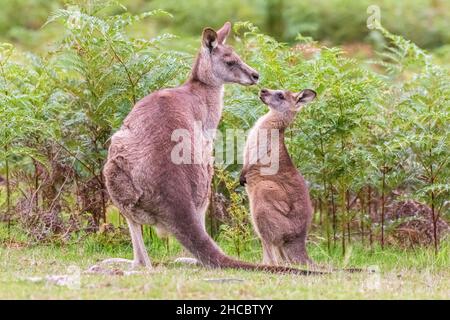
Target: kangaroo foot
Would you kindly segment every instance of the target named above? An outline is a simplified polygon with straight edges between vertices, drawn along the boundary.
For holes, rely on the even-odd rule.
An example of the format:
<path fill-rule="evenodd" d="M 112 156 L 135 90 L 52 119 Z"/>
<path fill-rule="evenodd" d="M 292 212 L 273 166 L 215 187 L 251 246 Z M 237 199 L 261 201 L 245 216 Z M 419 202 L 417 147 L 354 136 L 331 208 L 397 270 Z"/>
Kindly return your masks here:
<path fill-rule="evenodd" d="M 124 276 L 136 274 L 141 274 L 145 272 L 147 271 L 145 271 L 139 270 L 139 271 L 134 268 L 128 270 L 124 270 L 114 267 L 113 268 L 109 267 L 105 267 L 100 264 L 95 264 L 90 267 L 83 273 L 88 274 L 99 274 L 117 276 Z"/>
<path fill-rule="evenodd" d="M 141 226 L 131 220 L 127 219 L 128 227 L 129 225 L 130 232 L 133 248 L 133 253 L 134 259 L 132 260 L 120 258 L 112 258 L 106 259 L 100 262 L 100 264 L 128 264 L 129 266 L 128 270 L 134 271 L 142 267 L 147 270 L 150 270 L 152 267 L 150 259 L 146 251 L 141 230 Z"/>
<path fill-rule="evenodd" d="M 132 272 L 136 272 L 141 269 L 151 270 L 152 268 L 150 262 L 145 263 L 141 261 L 134 260 L 121 258 L 109 258 L 99 262 L 98 264 L 91 266 L 88 270 L 94 271 L 98 270 L 102 270 L 100 271 L 107 270 L 102 266 L 107 265 L 111 265 L 115 266 L 120 264 L 124 264 L 128 265 L 128 267 L 126 271 L 119 269 L 115 268 L 112 270 L 121 271 L 127 273 Z"/>
<path fill-rule="evenodd" d="M 180 257 L 174 260 L 175 263 L 178 263 L 190 265 L 200 265 L 200 263 L 197 259 L 189 257 Z"/>
<path fill-rule="evenodd" d="M 101 261 L 100 264 L 129 264 L 133 265 L 135 261 L 130 259 L 118 258 L 109 258 Z"/>

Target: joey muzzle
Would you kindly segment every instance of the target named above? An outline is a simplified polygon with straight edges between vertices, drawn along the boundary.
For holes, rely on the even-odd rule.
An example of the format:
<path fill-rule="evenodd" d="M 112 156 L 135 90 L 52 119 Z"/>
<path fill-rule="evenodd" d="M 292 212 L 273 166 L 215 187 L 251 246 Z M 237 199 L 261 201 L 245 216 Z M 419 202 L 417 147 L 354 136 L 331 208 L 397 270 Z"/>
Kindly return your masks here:
<path fill-rule="evenodd" d="M 267 104 L 266 100 L 265 100 L 270 94 L 269 90 L 264 88 L 265 89 L 261 89 L 259 95 L 260 100 L 265 104 Z"/>

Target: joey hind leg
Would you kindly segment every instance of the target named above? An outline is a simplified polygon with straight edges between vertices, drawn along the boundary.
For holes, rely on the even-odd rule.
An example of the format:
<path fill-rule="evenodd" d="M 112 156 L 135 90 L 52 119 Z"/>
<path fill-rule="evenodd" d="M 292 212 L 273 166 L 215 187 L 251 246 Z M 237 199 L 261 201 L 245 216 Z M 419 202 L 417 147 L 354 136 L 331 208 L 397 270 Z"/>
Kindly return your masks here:
<path fill-rule="evenodd" d="M 304 239 L 298 238 L 291 241 L 284 243 L 281 249 L 282 255 L 286 262 L 294 264 L 306 265 L 307 266 L 314 267 L 315 263 L 310 259 L 306 250 L 306 243 Z"/>

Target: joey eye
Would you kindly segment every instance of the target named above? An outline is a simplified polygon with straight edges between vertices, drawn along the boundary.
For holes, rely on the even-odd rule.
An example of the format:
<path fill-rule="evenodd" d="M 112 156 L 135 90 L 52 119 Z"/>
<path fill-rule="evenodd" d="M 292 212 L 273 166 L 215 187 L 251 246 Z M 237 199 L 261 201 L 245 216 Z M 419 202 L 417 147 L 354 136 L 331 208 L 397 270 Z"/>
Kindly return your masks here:
<path fill-rule="evenodd" d="M 278 99 L 283 100 L 284 100 L 284 95 L 282 93 L 278 93 L 277 96 Z"/>

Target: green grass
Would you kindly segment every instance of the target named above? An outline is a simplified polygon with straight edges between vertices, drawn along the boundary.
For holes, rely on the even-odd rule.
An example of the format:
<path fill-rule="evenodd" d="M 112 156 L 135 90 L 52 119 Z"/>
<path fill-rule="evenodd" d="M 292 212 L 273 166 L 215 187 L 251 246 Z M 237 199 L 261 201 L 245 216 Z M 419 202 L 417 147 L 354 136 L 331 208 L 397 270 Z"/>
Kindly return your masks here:
<path fill-rule="evenodd" d="M 251 272 L 231 270 L 209 270 L 199 267 L 178 265 L 171 262 L 174 258 L 185 254 L 175 240 L 171 240 L 168 245 L 154 244 L 147 244 L 155 266 L 151 272 L 131 275 L 107 275 L 101 274 L 89 275 L 81 273 L 79 289 L 57 285 L 45 281 L 33 282 L 27 278 L 71 273 L 70 266 L 76 266 L 82 272 L 100 260 L 109 257 L 120 257 L 131 258 L 132 254 L 131 246 L 126 239 L 114 241 L 102 235 L 90 236 L 76 243 L 61 245 L 42 245 L 24 246 L 19 232 L 13 228 L 13 241 L 6 240 L 5 228 L 0 228 L 0 299 L 450 299 L 450 245 L 448 241 L 443 243 L 439 253 L 436 257 L 431 249 L 404 250 L 388 248 L 383 251 L 376 247 L 372 251 L 355 244 L 344 258 L 340 255 L 340 249 L 336 248 L 328 255 L 325 245 L 310 244 L 309 250 L 312 257 L 322 265 L 372 267 L 379 269 L 378 273 L 349 274 L 341 272 L 320 276 L 311 276 L 275 275 L 258 272 Z M 260 260 L 259 248 L 255 242 L 251 250 L 247 250 L 242 259 L 253 261 Z M 219 279 L 222 278 L 235 278 L 243 281 L 225 282 L 211 282 L 204 279 Z M 227 244 L 220 244 L 226 251 L 231 252 Z"/>

